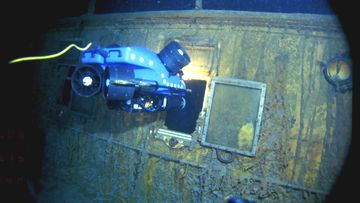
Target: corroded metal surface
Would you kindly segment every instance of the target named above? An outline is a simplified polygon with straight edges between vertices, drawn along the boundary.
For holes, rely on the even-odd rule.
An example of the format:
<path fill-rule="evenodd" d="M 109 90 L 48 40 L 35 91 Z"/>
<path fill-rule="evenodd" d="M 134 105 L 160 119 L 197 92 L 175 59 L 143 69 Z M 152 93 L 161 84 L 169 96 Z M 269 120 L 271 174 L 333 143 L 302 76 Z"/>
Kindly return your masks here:
<path fill-rule="evenodd" d="M 341 93 L 333 91 L 324 78 L 320 69 L 320 62 L 326 62 L 335 56 L 348 50 L 346 41 L 334 17 L 269 14 L 262 15 L 244 12 L 186 12 L 177 14 L 171 12 L 143 13 L 131 15 L 117 15 L 85 16 L 79 19 L 65 19 L 47 34 L 43 47 L 44 53 L 58 49 L 58 41 L 79 39 L 86 42 L 95 42 L 103 46 L 115 43 L 122 45 L 141 45 L 158 52 L 169 39 L 203 39 L 214 44 L 211 59 L 201 58 L 203 54 L 197 54 L 197 64 L 206 64 L 210 82 L 214 75 L 261 82 L 267 84 L 267 90 L 262 121 L 262 127 L 255 157 L 236 156 L 234 162 L 225 165 L 218 161 L 214 150 L 200 146 L 198 141 L 202 133 L 205 115 L 201 113 L 196 130 L 193 134 L 195 142 L 191 145 L 174 150 L 153 136 L 152 130 L 163 127 L 166 113 L 148 114 L 131 114 L 107 109 L 104 99 L 100 96 L 94 98 L 96 106 L 91 116 L 85 118 L 75 114 L 69 108 L 58 103 L 67 74 L 67 69 L 57 65 L 56 60 L 43 61 L 38 69 L 38 102 L 34 110 L 38 112 L 40 125 L 47 131 L 43 181 L 44 189 L 38 198 L 46 203 L 52 195 L 59 199 L 66 199 L 72 190 L 82 194 L 79 201 L 138 202 L 222 202 L 225 196 L 232 194 L 264 202 L 318 202 L 324 199 L 340 171 L 351 140 L 351 92 Z M 60 189 L 63 183 L 69 185 L 67 190 Z M 226 122 L 221 125 L 237 125 L 237 123 Z"/>

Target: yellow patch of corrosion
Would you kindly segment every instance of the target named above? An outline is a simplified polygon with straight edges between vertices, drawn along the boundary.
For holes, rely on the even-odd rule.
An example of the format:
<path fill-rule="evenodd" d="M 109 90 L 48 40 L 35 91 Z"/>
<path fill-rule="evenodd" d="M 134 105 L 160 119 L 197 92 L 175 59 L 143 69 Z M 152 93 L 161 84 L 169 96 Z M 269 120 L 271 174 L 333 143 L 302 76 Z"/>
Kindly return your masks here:
<path fill-rule="evenodd" d="M 196 163 L 201 163 L 201 157 L 206 156 L 207 153 L 209 153 L 209 151 L 210 150 L 201 148 L 202 149 L 196 149 L 192 151 L 188 151 L 186 150 L 182 151 L 178 151 L 177 153 L 178 157 L 182 157 L 184 160 Z"/>
<path fill-rule="evenodd" d="M 297 139 L 295 138 L 296 139 L 291 139 L 290 142 L 290 149 L 291 157 L 294 157 L 296 152 L 297 143 Z M 287 176 L 289 180 L 292 176 L 292 174 L 294 166 L 294 159 L 289 159 L 288 163 L 287 172 Z"/>
<path fill-rule="evenodd" d="M 159 34 L 158 37 L 158 39 L 162 39 L 161 40 L 165 39 L 165 36 L 163 34 Z"/>
<path fill-rule="evenodd" d="M 254 135 L 254 127 L 252 123 L 250 122 L 248 123 L 247 123 L 241 127 L 239 132 L 238 135 L 238 145 L 240 149 L 248 150 L 251 149 L 252 144 Z"/>
<path fill-rule="evenodd" d="M 309 153 L 308 151 L 309 156 L 307 156 L 308 160 L 307 161 L 308 169 L 305 174 L 305 183 L 309 186 L 315 186 L 318 177 L 318 173 L 320 166 L 323 148 L 323 142 L 326 132 L 325 125 L 326 127 L 326 114 L 327 116 L 326 107 L 326 103 L 325 103 L 318 106 L 314 122 L 316 127 L 313 128 L 311 136 L 315 143 L 311 143 L 311 147 L 309 147 Z"/>
<path fill-rule="evenodd" d="M 185 169 L 183 168 L 182 167 L 179 171 L 179 178 L 184 178 L 185 174 Z"/>
<path fill-rule="evenodd" d="M 152 188 L 153 184 L 153 180 L 156 170 L 156 164 L 157 158 L 153 157 L 150 157 L 148 161 L 148 167 L 145 177 L 144 175 L 145 180 L 144 180 L 146 188 L 145 187 L 148 198 L 151 194 L 153 189 Z"/>
<path fill-rule="evenodd" d="M 195 150 L 195 162 L 198 163 L 199 163 L 200 156 L 202 155 L 202 151 L 201 150 L 197 150 L 196 152 Z"/>
<path fill-rule="evenodd" d="M 300 152 L 298 156 L 293 158 L 297 159 L 297 164 L 296 164 L 294 180 L 296 180 L 303 179 L 302 170 L 304 164 L 307 164 L 306 156 L 306 152 L 308 148 L 308 143 L 303 140 L 302 140 Z"/>
<path fill-rule="evenodd" d="M 144 132 L 140 127 L 138 130 L 137 128 L 136 139 L 136 143 L 139 144 L 140 144 L 143 138 L 143 136 L 141 136 L 145 133 Z"/>
<path fill-rule="evenodd" d="M 247 71 L 247 79 L 249 80 L 253 80 L 255 77 L 256 71 L 257 73 L 257 68 L 255 67 L 251 67 L 253 68 L 249 68 Z"/>
<path fill-rule="evenodd" d="M 235 180 L 241 178 L 247 177 L 251 177 L 253 175 L 250 169 L 252 168 L 253 164 L 251 161 L 250 163 L 247 157 L 243 157 L 245 158 L 241 158 L 241 164 L 237 165 L 233 167 L 229 168 L 230 172 L 231 179 Z"/>
<path fill-rule="evenodd" d="M 317 143 L 310 149 L 310 153 L 308 164 L 309 169 L 306 171 L 305 176 L 305 181 L 307 185 L 307 186 L 311 187 L 315 186 L 318 175 L 318 173 L 321 161 L 321 156 L 323 147 L 323 143 L 321 142 Z"/>

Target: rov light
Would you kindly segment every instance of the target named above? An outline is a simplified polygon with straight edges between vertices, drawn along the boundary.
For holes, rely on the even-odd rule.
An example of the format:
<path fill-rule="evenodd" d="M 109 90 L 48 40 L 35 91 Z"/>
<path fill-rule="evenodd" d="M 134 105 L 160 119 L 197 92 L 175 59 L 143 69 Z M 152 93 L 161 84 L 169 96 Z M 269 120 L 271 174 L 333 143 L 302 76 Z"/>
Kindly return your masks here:
<path fill-rule="evenodd" d="M 209 74 L 210 76 L 210 74 L 208 70 L 200 67 L 189 64 L 189 65 L 182 69 L 183 73 L 182 79 L 185 80 L 206 80 L 206 81 L 210 80 Z"/>
<path fill-rule="evenodd" d="M 83 81 L 84 86 L 90 86 L 91 85 L 93 81 L 91 77 L 87 76 L 85 76 L 82 81 Z"/>
<path fill-rule="evenodd" d="M 101 73 L 101 67 L 97 66 L 93 66 L 86 65 L 82 66 L 77 67 L 74 72 L 72 75 L 71 83 L 72 89 L 77 95 L 84 97 L 88 97 L 96 95 L 101 89 L 102 76 Z"/>

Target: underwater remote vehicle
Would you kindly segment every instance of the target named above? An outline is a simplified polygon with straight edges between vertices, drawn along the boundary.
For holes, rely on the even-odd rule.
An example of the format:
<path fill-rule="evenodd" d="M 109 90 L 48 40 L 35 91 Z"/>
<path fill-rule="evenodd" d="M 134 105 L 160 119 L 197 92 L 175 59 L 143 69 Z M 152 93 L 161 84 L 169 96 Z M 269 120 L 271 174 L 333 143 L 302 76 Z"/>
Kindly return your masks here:
<path fill-rule="evenodd" d="M 175 108 L 183 109 L 186 105 L 185 96 L 187 91 L 185 82 L 182 79 L 182 73 L 181 69 L 190 62 L 190 58 L 183 47 L 179 43 L 172 41 L 157 54 L 143 47 L 135 46 L 126 47 L 116 46 L 110 46 L 106 48 L 101 48 L 89 49 L 82 52 L 81 61 L 80 65 L 76 68 L 72 75 L 71 83 L 72 89 L 78 96 L 85 97 L 90 97 L 95 95 L 102 91 L 107 102 L 108 107 L 112 109 L 120 109 L 129 112 L 153 112 Z"/>

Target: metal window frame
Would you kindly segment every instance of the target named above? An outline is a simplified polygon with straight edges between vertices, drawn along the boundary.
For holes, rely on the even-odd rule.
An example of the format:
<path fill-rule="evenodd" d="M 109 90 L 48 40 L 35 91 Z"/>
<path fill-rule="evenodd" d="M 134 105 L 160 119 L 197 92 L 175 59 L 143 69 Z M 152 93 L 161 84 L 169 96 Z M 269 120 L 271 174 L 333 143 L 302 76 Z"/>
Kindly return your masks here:
<path fill-rule="evenodd" d="M 252 157 L 256 155 L 256 149 L 259 138 L 261 124 L 262 116 L 264 105 L 266 90 L 266 84 L 264 83 L 254 81 L 237 79 L 232 78 L 220 77 L 215 77 L 211 85 L 210 92 L 208 100 L 208 107 L 206 111 L 205 123 L 204 128 L 203 134 L 201 138 L 201 145 L 208 147 L 211 147 L 222 150 Z M 243 150 L 211 143 L 206 142 L 207 134 L 209 125 L 210 117 L 213 101 L 215 88 L 216 84 L 221 84 L 230 85 L 261 90 L 259 104 L 258 112 L 256 122 L 256 126 L 255 133 L 251 150 L 247 151 Z"/>

